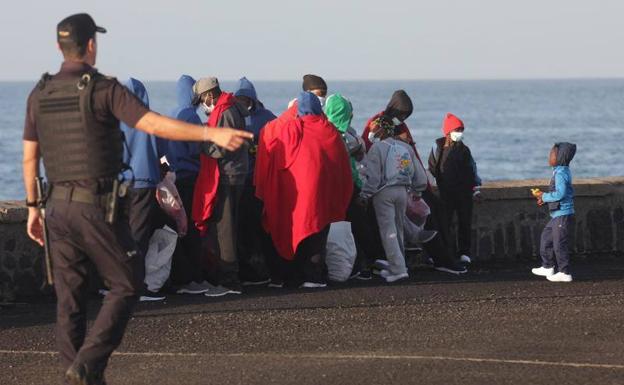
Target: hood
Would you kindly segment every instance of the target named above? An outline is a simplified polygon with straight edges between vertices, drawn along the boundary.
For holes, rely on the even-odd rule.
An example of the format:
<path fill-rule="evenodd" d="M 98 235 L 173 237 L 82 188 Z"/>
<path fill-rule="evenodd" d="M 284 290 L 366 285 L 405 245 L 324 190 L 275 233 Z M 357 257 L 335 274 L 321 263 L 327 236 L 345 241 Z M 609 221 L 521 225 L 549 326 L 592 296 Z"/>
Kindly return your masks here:
<path fill-rule="evenodd" d="M 135 78 L 130 78 L 125 84 L 126 87 L 145 104 L 146 107 L 149 107 L 149 100 L 147 92 L 145 87 L 143 83 Z"/>
<path fill-rule="evenodd" d="M 298 102 L 298 116 L 301 117 L 308 115 L 320 115 L 323 113 L 320 101 L 319 101 L 318 97 L 310 92 L 301 92 L 297 100 Z"/>
<path fill-rule="evenodd" d="M 575 155 L 576 151 L 576 144 L 569 143 L 565 142 L 560 142 L 555 144 L 555 148 L 557 149 L 557 156 L 556 158 L 557 162 L 557 166 L 569 166 L 570 163 Z"/>
<path fill-rule="evenodd" d="M 385 110 L 384 115 L 388 116 L 391 118 L 397 118 L 403 122 L 412 114 L 413 110 L 413 106 L 412 102 L 410 98 L 404 90 L 396 90 L 393 94 Z"/>
<path fill-rule="evenodd" d="M 353 115 L 352 106 L 350 102 L 340 94 L 333 94 L 327 98 L 324 111 L 329 121 L 336 126 L 336 127 L 341 133 L 345 133 L 350 126 Z"/>
<path fill-rule="evenodd" d="M 191 107 L 194 94 L 192 88 L 195 83 L 195 79 L 188 75 L 183 75 L 177 80 L 176 92 L 177 102 L 179 108 Z"/>
<path fill-rule="evenodd" d="M 459 128 L 464 126 L 463 122 L 457 117 L 451 113 L 447 113 L 443 121 L 442 131 L 444 135 L 445 136 L 446 136 L 453 131 Z"/>
<path fill-rule="evenodd" d="M 239 78 L 237 89 L 234 94 L 236 96 L 243 96 L 248 97 L 253 100 L 257 102 L 258 100 L 256 91 L 254 86 L 252 82 L 245 77 Z"/>

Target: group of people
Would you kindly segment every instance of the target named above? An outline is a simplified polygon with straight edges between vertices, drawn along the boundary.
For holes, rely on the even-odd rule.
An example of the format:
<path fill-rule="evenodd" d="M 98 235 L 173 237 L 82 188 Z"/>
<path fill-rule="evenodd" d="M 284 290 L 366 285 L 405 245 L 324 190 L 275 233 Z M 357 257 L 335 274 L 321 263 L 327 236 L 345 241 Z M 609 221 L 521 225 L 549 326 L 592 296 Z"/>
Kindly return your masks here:
<path fill-rule="evenodd" d="M 158 227 L 165 223 L 177 231 L 170 281 L 176 292 L 217 296 L 242 293 L 242 284 L 295 285 L 305 288 L 326 287 L 328 272 L 325 255 L 334 224 L 349 222 L 356 255 L 346 277 L 368 280 L 374 270 L 388 283 L 409 277 L 404 256 L 408 248 L 423 247 L 436 270 L 456 274 L 465 273 L 470 257 L 472 202 L 479 199 L 480 177 L 469 149 L 462 141 L 464 123 L 449 113 L 442 123 L 443 136 L 436 141 L 425 168 L 405 122 L 413 111 L 412 101 L 403 90 L 395 91 L 385 109 L 369 119 L 360 138 L 352 127 L 353 105 L 341 94 L 328 95 L 328 86 L 320 76 L 305 75 L 302 91 L 278 118 L 263 106 L 251 82 L 243 77 L 234 93 L 224 92 L 214 76 L 196 80 L 182 75 L 177 84 L 178 105 L 169 117 L 150 111 L 147 91 L 141 82 L 133 78 L 125 85 L 96 71 L 97 33 L 107 33 L 86 13 L 68 16 L 57 24 L 56 39 L 64 60 L 58 74 L 44 74 L 29 96 L 23 134 L 23 173 L 28 211 L 27 234 L 46 249 L 47 276 L 57 295 L 57 341 L 65 382 L 72 385 L 105 385 L 104 373 L 111 354 L 119 346 L 138 296 L 151 301 L 164 298 L 144 285 L 147 255 Z M 572 143 L 556 143 L 548 159 L 553 171 L 549 192 L 533 191 L 539 205 L 547 204 L 552 218 L 542 233 L 542 265 L 531 272 L 557 282 L 570 282 L 568 240 L 574 220 L 573 188 L 569 164 L 577 149 Z M 92 327 L 87 331 L 88 271 L 94 264 L 108 291 Z M 42 159 L 49 189 L 37 189 Z M 449 223 L 457 215 L 457 239 L 450 238 Z M 200 106 L 208 119 L 205 124 L 197 111 Z M 157 242 L 154 248 L 168 247 Z"/>
<path fill-rule="evenodd" d="M 278 289 L 286 285 L 308 288 L 326 287 L 328 279 L 325 257 L 328 237 L 332 223 L 350 221 L 356 252 L 350 279 L 369 280 L 376 273 L 389 283 L 409 277 L 405 251 L 424 248 L 434 269 L 453 274 L 464 274 L 470 261 L 472 207 L 479 199 L 481 180 L 469 148 L 462 141 L 464 123 L 450 112 L 443 120 L 442 135 L 436 142 L 426 163 L 422 161 L 406 123 L 413 110 L 412 101 L 404 90 L 394 91 L 385 109 L 368 119 L 361 137 L 352 126 L 353 105 L 340 93 L 329 94 L 327 83 L 320 76 L 309 74 L 303 77 L 302 91 L 278 118 L 262 104 L 252 82 L 243 76 L 232 94 L 222 90 L 217 77 L 205 77 L 196 81 L 188 75 L 181 76 L 177 83 L 177 106 L 171 114 L 172 118 L 196 124 L 240 129 L 253 133 L 255 138 L 234 151 L 227 151 L 215 144 L 165 140 L 121 124 L 126 140 L 125 160 L 129 167 L 123 177 L 134 181 L 128 195 L 128 214 L 131 231 L 142 254 L 146 255 L 150 235 L 165 223 L 175 229 L 180 226 L 162 214 L 155 200 L 157 184 L 164 175 L 172 176 L 188 220 L 184 225 L 173 256 L 169 286 L 159 293 L 143 290 L 142 300 L 162 300 L 166 291 L 182 294 L 203 294 L 211 297 L 242 293 L 245 285 L 267 285 Z M 135 78 L 125 84 L 147 106 L 148 100 L 144 85 Z M 410 206 L 415 203 L 425 206 L 428 214 L 416 219 L 410 215 Z M 455 216 L 457 220 L 456 239 L 450 227 Z"/>

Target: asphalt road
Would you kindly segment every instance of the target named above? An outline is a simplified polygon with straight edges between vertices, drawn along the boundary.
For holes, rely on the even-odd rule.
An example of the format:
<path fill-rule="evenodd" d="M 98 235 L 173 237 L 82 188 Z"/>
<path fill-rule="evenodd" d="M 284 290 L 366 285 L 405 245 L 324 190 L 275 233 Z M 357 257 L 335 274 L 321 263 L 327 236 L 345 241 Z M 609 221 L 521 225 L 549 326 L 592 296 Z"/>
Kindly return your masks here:
<path fill-rule="evenodd" d="M 577 263 L 573 284 L 554 284 L 529 275 L 526 268 L 476 269 L 461 278 L 420 270 L 406 282 L 391 286 L 378 281 L 335 286 L 317 291 L 256 289 L 245 295 L 217 300 L 198 296 L 172 296 L 164 303 L 140 304 L 130 324 L 123 344 L 111 360 L 107 374 L 108 384 L 387 384 L 392 383 L 407 384 L 624 384 L 624 262 Z M 61 376 L 53 341 L 54 304 L 50 303 L 22 304 L 0 310 L 0 384 L 56 384 Z M 94 298 L 92 305 L 97 308 L 98 300 Z"/>

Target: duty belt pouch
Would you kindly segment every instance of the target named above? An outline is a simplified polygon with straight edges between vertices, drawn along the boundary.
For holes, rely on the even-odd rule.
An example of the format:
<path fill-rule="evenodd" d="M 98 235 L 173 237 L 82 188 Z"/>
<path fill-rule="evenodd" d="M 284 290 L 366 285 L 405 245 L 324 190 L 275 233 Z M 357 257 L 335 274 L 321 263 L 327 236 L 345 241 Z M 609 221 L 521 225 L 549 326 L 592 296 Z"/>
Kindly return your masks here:
<path fill-rule="evenodd" d="M 106 196 L 105 200 L 106 204 L 105 221 L 109 224 L 113 224 L 117 221 L 118 215 L 120 208 L 120 199 L 125 197 L 127 195 L 129 184 L 120 182 L 119 180 L 115 179 L 113 182 L 112 191 Z"/>

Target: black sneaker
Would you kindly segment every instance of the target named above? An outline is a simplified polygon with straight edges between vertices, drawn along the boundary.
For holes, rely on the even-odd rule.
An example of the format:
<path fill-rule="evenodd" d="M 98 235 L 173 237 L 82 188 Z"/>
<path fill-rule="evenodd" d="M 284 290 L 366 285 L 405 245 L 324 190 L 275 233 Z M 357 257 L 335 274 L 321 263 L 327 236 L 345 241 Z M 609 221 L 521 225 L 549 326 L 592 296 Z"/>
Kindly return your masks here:
<path fill-rule="evenodd" d="M 365 281 L 372 280 L 373 276 L 371 270 L 363 270 L 359 272 L 359 275 L 354 279 Z"/>
<path fill-rule="evenodd" d="M 454 265 L 450 266 L 434 266 L 434 270 L 445 272 L 451 274 L 458 275 L 462 274 L 467 273 L 467 269 L 463 266 Z"/>
<path fill-rule="evenodd" d="M 267 286 L 270 288 L 280 288 L 280 289 L 284 287 L 284 281 L 275 279 L 271 279 Z"/>
<path fill-rule="evenodd" d="M 243 290 L 241 283 L 237 281 L 232 281 L 234 282 L 230 282 L 224 283 L 220 286 L 228 290 L 228 294 L 242 294 Z"/>
<path fill-rule="evenodd" d="M 141 294 L 139 300 L 141 302 L 154 302 L 163 301 L 167 298 L 165 296 L 157 292 L 154 292 L 147 289 L 145 289 Z"/>

